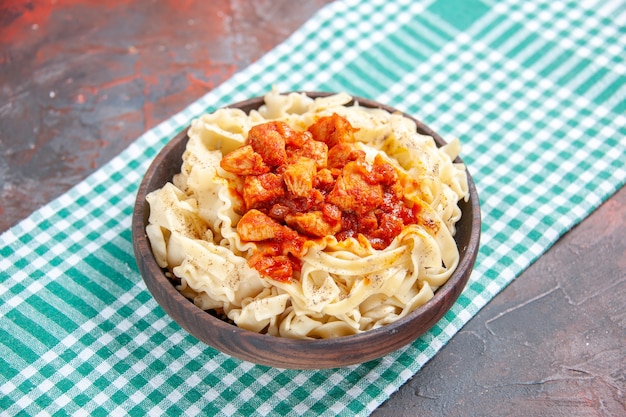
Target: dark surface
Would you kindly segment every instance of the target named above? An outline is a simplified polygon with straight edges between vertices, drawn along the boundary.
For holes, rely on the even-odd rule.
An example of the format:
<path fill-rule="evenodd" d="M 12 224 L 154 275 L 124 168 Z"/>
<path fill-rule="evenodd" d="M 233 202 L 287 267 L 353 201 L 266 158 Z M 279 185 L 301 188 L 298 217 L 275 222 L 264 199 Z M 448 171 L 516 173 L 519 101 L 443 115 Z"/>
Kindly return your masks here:
<path fill-rule="evenodd" d="M 564 416 L 626 416 L 626 240 L 623 235 L 626 228 L 626 187 L 621 190 L 584 221 L 559 240 L 553 247 L 478 313 L 431 361 L 372 415 L 377 417 L 390 416 Z"/>
<path fill-rule="evenodd" d="M 147 287 L 160 305 L 174 320 L 196 338 L 225 353 L 257 364 L 292 369 L 314 369 L 342 367 L 379 358 L 408 344 L 423 334 L 438 322 L 456 301 L 469 279 L 478 251 L 481 227 L 481 219 L 478 196 L 472 177 L 468 176 L 470 199 L 460 204 L 463 216 L 456 225 L 455 239 L 459 248 L 460 259 L 456 270 L 444 285 L 439 288 L 431 300 L 402 319 L 377 329 L 348 337 L 322 340 L 300 340 L 272 337 L 238 328 L 199 309 L 180 294 L 156 262 L 145 231 L 148 224 L 150 207 L 145 198 L 149 193 L 164 186 L 176 174 L 180 172 L 183 152 L 188 141 L 187 128 L 170 141 L 154 160 L 145 175 L 137 194 L 132 223 L 133 246 L 140 270 Z M 264 104 L 263 96 L 228 105 L 248 113 Z M 418 120 L 406 114 L 416 123 L 418 133 L 432 136 L 440 146 L 445 143 L 441 137 Z M 361 107 L 382 108 L 394 114 L 397 110 L 367 99 L 355 97 Z M 309 92 L 311 98 L 330 95 L 326 93 Z"/>
<path fill-rule="evenodd" d="M 327 1 L 256 1 L 232 0 L 192 1 L 141 1 L 34 0 L 0 1 L 0 231 L 5 230 L 79 181 L 113 157 L 146 130 L 175 113 L 259 57 L 290 34 Z M 626 294 L 626 210 L 626 189 L 622 189 L 596 212 L 568 234 L 483 309 L 425 367 L 372 415 L 377 416 L 617 416 L 626 415 Z"/>
<path fill-rule="evenodd" d="M 178 112 L 235 73 L 256 60 L 299 27 L 329 0 L 310 0 L 295 2 L 284 0 L 247 1 L 243 0 L 165 0 L 161 1 L 117 0 L 106 1 L 70 0 L 0 0 L 0 232 L 7 229 L 84 178 L 91 172 L 111 159 L 145 131 Z"/>

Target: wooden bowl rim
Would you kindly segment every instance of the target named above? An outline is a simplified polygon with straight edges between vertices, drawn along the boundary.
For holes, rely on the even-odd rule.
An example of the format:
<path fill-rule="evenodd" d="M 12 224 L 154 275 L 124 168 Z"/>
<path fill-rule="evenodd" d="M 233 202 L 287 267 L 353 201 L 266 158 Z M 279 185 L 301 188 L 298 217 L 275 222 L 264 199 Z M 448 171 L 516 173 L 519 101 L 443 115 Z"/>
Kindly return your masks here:
<path fill-rule="evenodd" d="M 163 185 L 154 186 L 151 181 L 161 168 L 166 165 L 170 154 L 186 144 L 188 126 L 165 145 L 152 162 L 143 178 L 137 193 L 132 220 L 132 236 L 134 252 L 143 280 L 155 299 L 170 317 L 197 339 L 229 355 L 258 364 L 280 368 L 303 369 L 317 369 L 341 367 L 369 361 L 383 356 L 413 341 L 434 326 L 452 306 L 467 283 L 477 256 L 481 230 L 481 222 L 479 198 L 471 175 L 467 172 L 470 197 L 467 207 L 471 212 L 470 232 L 465 247 L 459 249 L 461 257 L 457 268 L 448 281 L 437 290 L 432 299 L 403 318 L 380 328 L 340 338 L 305 340 L 270 336 L 243 329 L 224 321 L 197 307 L 180 293 L 156 262 L 145 232 L 149 211 L 145 197 L 151 191 Z M 437 133 L 412 116 L 386 105 L 364 98 L 353 96 L 353 101 L 364 107 L 377 108 L 402 114 L 415 122 L 419 132 L 433 137 L 439 147 L 446 143 Z M 257 109 L 264 103 L 263 95 L 225 106 L 227 108 Z M 328 92 L 298 92 L 314 98 L 336 94 Z M 238 338 L 246 343 L 235 343 Z M 176 173 L 180 171 L 180 159 Z M 461 157 L 454 161 L 462 163 Z M 371 349 L 364 352 L 364 347 Z"/>

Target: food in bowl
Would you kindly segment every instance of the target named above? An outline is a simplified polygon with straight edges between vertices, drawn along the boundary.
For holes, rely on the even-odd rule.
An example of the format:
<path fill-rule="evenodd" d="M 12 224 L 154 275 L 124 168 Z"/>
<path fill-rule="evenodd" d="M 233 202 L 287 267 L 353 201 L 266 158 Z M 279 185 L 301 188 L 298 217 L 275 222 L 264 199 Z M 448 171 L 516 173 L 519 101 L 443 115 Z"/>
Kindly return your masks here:
<path fill-rule="evenodd" d="M 232 108 L 221 109 L 193 120 L 180 172 L 169 183 L 146 196 L 151 209 L 146 231 L 156 260 L 178 284 L 177 289 L 201 309 L 215 311 L 218 315 L 244 329 L 276 336 L 303 339 L 325 339 L 361 333 L 397 321 L 431 299 L 435 290 L 446 282 L 458 264 L 459 252 L 454 239 L 455 225 L 462 215 L 457 203 L 469 197 L 466 167 L 453 161 L 460 151 L 458 139 L 438 148 L 432 137 L 419 134 L 414 121 L 398 113 L 351 104 L 352 97 L 343 93 L 313 99 L 302 93 L 280 94 L 274 90 L 265 95 L 265 105 L 248 113 Z"/>

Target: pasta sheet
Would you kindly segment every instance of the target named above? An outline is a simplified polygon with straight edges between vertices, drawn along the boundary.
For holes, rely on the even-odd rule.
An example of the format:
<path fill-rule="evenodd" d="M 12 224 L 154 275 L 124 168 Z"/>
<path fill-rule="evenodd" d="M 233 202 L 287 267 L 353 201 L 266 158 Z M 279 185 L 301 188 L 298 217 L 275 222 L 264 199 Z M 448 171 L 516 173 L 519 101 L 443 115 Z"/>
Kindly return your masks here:
<path fill-rule="evenodd" d="M 179 290 L 200 308 L 215 310 L 240 327 L 276 336 L 296 338 L 330 338 L 354 334 L 386 325 L 403 317 L 432 298 L 433 292 L 449 278 L 458 264 L 459 254 L 454 240 L 455 224 L 461 217 L 458 201 L 469 198 L 465 167 L 452 161 L 461 150 L 458 139 L 439 149 L 431 137 L 418 134 L 414 122 L 400 114 L 348 104 L 353 98 L 343 93 L 315 99 L 296 93 L 282 95 L 273 90 L 265 96 L 265 105 L 247 114 L 238 109 L 221 109 L 194 120 L 188 132 L 189 139 L 180 173 L 162 188 L 149 194 L 150 216 L 146 231 L 158 264 L 180 279 Z M 242 203 L 232 189 L 232 175 L 219 167 L 222 156 L 246 144 L 247 133 L 252 126 L 272 120 L 284 121 L 294 129 L 305 130 L 319 118 L 334 113 L 344 117 L 356 128 L 357 144 L 371 160 L 380 153 L 397 168 L 416 180 L 420 187 L 412 198 L 421 200 L 423 223 L 409 225 L 383 250 L 375 250 L 363 236 L 339 241 L 332 236 L 310 242 L 301 257 L 302 267 L 297 280 L 280 282 L 264 276 L 249 266 L 247 260 L 255 251 L 256 243 L 243 241 L 237 232 Z"/>

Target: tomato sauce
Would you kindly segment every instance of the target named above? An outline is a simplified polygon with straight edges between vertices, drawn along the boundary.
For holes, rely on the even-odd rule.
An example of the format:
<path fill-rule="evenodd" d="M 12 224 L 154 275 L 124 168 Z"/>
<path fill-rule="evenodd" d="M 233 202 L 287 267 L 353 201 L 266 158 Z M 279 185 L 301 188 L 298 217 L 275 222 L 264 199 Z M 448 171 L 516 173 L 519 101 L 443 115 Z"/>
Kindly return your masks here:
<path fill-rule="evenodd" d="M 249 131 L 247 145 L 224 156 L 221 162 L 222 169 L 243 178 L 243 210 L 237 229 L 242 240 L 257 242 L 257 251 L 249 260 L 249 264 L 262 274 L 278 281 L 288 282 L 297 277 L 301 267 L 299 258 L 306 241 L 332 235 L 339 241 L 363 235 L 375 249 L 385 249 L 406 226 L 419 222 L 420 204 L 404 199 L 401 173 L 378 154 L 372 164 L 365 160 L 365 153 L 355 146 L 354 129 L 347 119 L 335 114 L 319 119 L 305 131 L 298 131 L 283 122 L 275 121 L 255 126 Z"/>

